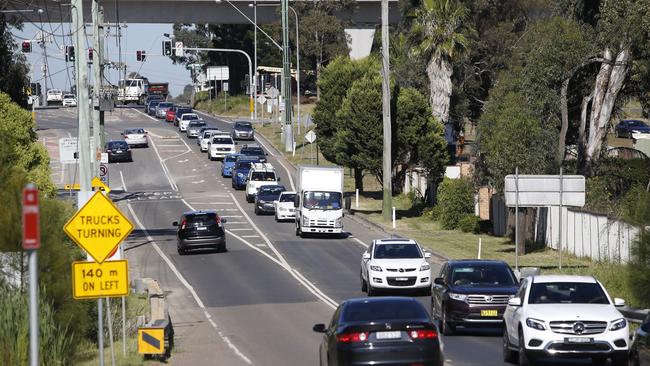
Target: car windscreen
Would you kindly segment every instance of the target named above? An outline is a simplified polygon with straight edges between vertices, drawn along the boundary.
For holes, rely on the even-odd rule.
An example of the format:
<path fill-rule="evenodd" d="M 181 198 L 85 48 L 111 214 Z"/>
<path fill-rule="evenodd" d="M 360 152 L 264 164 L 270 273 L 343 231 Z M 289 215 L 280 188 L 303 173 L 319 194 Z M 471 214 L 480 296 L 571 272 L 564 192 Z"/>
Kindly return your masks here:
<path fill-rule="evenodd" d="M 124 133 L 125 135 L 134 134 L 143 134 L 146 132 L 142 129 L 126 129 Z"/>
<path fill-rule="evenodd" d="M 68 94 L 66 95 L 64 95 L 63 98 L 70 99 L 74 99 L 75 97 L 74 95 Z"/>
<path fill-rule="evenodd" d="M 374 259 L 409 259 L 422 258 L 422 254 L 417 244 L 412 244 L 397 243 L 393 244 L 385 244 L 375 245 L 374 254 Z"/>
<path fill-rule="evenodd" d="M 502 286 L 509 287 L 516 286 L 516 280 L 507 265 L 464 264 L 457 264 L 452 267 L 451 279 L 450 284 L 458 286 Z"/>
<path fill-rule="evenodd" d="M 251 175 L 251 180 L 256 181 L 275 181 L 275 173 L 273 172 L 253 172 L 252 177 Z"/>
<path fill-rule="evenodd" d="M 238 128 L 236 129 L 243 127 L 247 128 L 251 128 L 252 126 L 253 125 L 249 122 L 236 122 L 235 124 L 235 128 Z"/>
<path fill-rule="evenodd" d="M 126 142 L 120 141 L 117 141 L 113 142 L 108 142 L 107 144 L 107 148 L 110 149 L 126 149 L 128 148 L 128 144 Z"/>
<path fill-rule="evenodd" d="M 213 144 L 233 144 L 233 142 L 231 138 L 229 137 L 214 137 L 212 141 Z"/>
<path fill-rule="evenodd" d="M 297 194 L 283 194 L 280 198 L 280 202 L 293 202 L 296 195 Z"/>
<path fill-rule="evenodd" d="M 207 124 L 203 121 L 191 121 L 188 126 L 189 128 L 202 127 L 206 125 Z"/>
<path fill-rule="evenodd" d="M 419 303 L 415 301 L 406 300 L 383 300 L 379 301 L 355 302 L 346 305 L 342 314 L 341 322 L 378 322 L 411 319 L 428 319 L 427 310 Z"/>
<path fill-rule="evenodd" d="M 172 103 L 163 102 L 158 105 L 160 109 L 161 108 L 171 108 L 173 105 L 173 103 Z"/>
<path fill-rule="evenodd" d="M 245 155 L 250 155 L 254 156 L 263 155 L 265 154 L 262 148 L 252 148 L 248 147 L 250 148 L 243 148 L 241 149 L 241 153 Z"/>
<path fill-rule="evenodd" d="M 236 162 L 237 158 L 237 156 L 229 155 L 225 157 L 224 161 L 227 162 L 231 163 L 232 162 Z"/>
<path fill-rule="evenodd" d="M 216 222 L 216 213 L 198 213 L 196 214 L 192 214 L 186 215 L 186 219 L 188 224 L 196 224 L 209 225 Z"/>
<path fill-rule="evenodd" d="M 242 131 L 248 131 L 252 130 L 252 127 L 249 125 L 236 125 L 235 128 L 235 130 Z"/>
<path fill-rule="evenodd" d="M 533 283 L 531 287 L 528 302 L 530 304 L 557 304 L 561 303 L 566 304 L 609 304 L 609 300 L 598 283 L 564 282 L 551 282 L 547 283 Z"/>
<path fill-rule="evenodd" d="M 278 187 L 261 187 L 258 193 L 258 194 L 263 195 L 275 195 L 278 197 L 285 189 L 285 188 L 281 186 L 276 186 Z"/>
<path fill-rule="evenodd" d="M 187 113 L 192 113 L 192 110 L 189 108 L 179 108 L 176 110 L 176 114 L 180 116 Z"/>
<path fill-rule="evenodd" d="M 303 196 L 303 207 L 310 209 L 336 210 L 341 209 L 341 198 L 342 196 L 340 192 L 332 192 L 310 191 L 306 191 Z"/>
<path fill-rule="evenodd" d="M 160 104 L 160 101 L 154 101 L 156 100 L 152 101 L 149 104 L 150 107 L 152 107 L 156 106 Z"/>
<path fill-rule="evenodd" d="M 252 162 L 246 161 L 242 161 L 244 162 L 238 162 L 236 166 L 236 169 L 239 170 L 248 170 L 251 168 Z"/>
<path fill-rule="evenodd" d="M 181 118 L 183 120 L 197 120 L 200 118 L 197 115 L 193 114 L 183 114 Z"/>

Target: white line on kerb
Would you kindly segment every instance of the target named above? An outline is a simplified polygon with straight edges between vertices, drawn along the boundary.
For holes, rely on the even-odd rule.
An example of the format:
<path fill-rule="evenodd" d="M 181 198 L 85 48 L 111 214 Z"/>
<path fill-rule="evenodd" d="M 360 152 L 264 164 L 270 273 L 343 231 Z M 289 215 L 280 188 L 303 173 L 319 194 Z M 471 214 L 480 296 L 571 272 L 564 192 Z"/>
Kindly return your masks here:
<path fill-rule="evenodd" d="M 152 238 L 135 213 L 130 203 L 127 206 L 134 220 L 139 227 L 145 234 L 147 239 L 151 244 L 155 250 L 166 263 L 179 280 L 187 289 L 190 292 L 198 306 L 202 309 L 204 315 L 220 337 L 236 355 L 249 365 L 253 365 L 252 361 L 241 352 L 230 340 L 227 336 L 224 336 L 206 309 L 203 303 L 194 289 L 160 248 Z"/>

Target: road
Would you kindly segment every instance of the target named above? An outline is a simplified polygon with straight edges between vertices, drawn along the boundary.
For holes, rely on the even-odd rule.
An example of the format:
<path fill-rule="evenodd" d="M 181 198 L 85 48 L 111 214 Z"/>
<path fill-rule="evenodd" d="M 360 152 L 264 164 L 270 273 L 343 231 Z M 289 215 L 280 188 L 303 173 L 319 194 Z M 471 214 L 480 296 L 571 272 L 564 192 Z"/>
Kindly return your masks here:
<path fill-rule="evenodd" d="M 131 217 L 137 228 L 124 245 L 132 277 L 150 277 L 158 280 L 166 291 L 176 335 L 176 346 L 170 363 L 181 365 L 217 364 L 225 365 L 316 365 L 321 336 L 310 331 L 314 323 L 328 323 L 337 304 L 349 298 L 366 296 L 360 291 L 359 262 L 362 253 L 371 239 L 385 237 L 386 233 L 346 216 L 343 224 L 350 235 L 345 238 L 296 238 L 292 223 L 275 223 L 273 216 L 255 216 L 251 204 L 246 203 L 243 192 L 231 189 L 230 180 L 220 177 L 220 163 L 208 161 L 206 154 L 200 152 L 195 140 L 189 140 L 173 126 L 145 115 L 140 110 L 124 108 L 106 115 L 106 131 L 110 139 L 118 139 L 122 130 L 128 127 L 144 127 L 150 134 L 150 148 L 133 149 L 134 162 L 109 164 L 111 194 L 124 212 Z M 181 256 L 176 253 L 175 231 L 171 224 L 184 210 L 217 209 L 227 220 L 227 253 L 202 252 Z M 503 365 L 501 354 L 501 331 L 497 329 L 461 333 L 443 339 L 446 365 L 481 366 Z M 56 184 L 73 183 L 76 174 L 74 166 L 57 164 L 57 138 L 76 135 L 76 118 L 74 108 L 37 111 L 38 133 L 53 158 L 51 165 Z M 276 151 L 265 145 L 270 161 L 280 174 L 282 184 L 292 189 L 294 170 Z M 223 130 L 231 130 L 229 122 L 205 116 L 207 121 Z M 434 257 L 431 261 L 433 275 L 438 273 L 441 263 Z M 421 301 L 429 308 L 429 297 L 420 297 Z"/>

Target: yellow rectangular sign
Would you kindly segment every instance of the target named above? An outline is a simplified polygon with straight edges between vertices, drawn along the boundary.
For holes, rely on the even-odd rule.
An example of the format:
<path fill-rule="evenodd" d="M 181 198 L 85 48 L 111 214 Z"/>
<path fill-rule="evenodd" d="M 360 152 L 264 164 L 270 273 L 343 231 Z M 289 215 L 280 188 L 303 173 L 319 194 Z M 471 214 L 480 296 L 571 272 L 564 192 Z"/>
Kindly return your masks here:
<path fill-rule="evenodd" d="M 143 354 L 160 354 L 164 353 L 164 328 L 138 328 L 138 353 Z"/>
<path fill-rule="evenodd" d="M 106 297 L 116 297 L 127 296 L 129 292 L 128 269 L 128 264 L 127 260 L 118 260 L 116 261 L 106 261 L 102 263 L 93 262 L 77 261 L 72 263 L 73 293 L 74 299 L 90 299 Z"/>

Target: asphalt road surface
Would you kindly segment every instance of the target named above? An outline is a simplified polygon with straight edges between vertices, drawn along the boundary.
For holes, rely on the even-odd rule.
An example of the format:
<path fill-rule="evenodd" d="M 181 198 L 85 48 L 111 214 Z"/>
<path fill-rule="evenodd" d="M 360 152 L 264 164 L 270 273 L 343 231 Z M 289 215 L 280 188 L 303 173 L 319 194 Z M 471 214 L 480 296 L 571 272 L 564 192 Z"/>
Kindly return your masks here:
<path fill-rule="evenodd" d="M 201 153 L 195 139 L 188 139 L 171 124 L 149 117 L 137 109 L 122 108 L 106 115 L 106 131 L 110 139 L 120 139 L 120 132 L 127 127 L 143 127 L 149 132 L 150 147 L 133 149 L 133 163 L 110 163 L 109 174 L 113 198 L 134 223 L 137 228 L 124 244 L 132 277 L 150 277 L 158 280 L 166 291 L 176 335 L 175 345 L 170 362 L 177 365 L 215 364 L 220 365 L 317 365 L 321 335 L 312 332 L 313 323 L 328 323 L 336 305 L 345 299 L 366 296 L 360 291 L 359 270 L 361 254 L 372 239 L 386 237 L 385 233 L 347 216 L 343 226 L 348 233 L 346 238 L 300 238 L 295 235 L 293 223 L 276 223 L 272 215 L 256 217 L 251 204 L 246 203 L 243 192 L 231 189 L 230 178 L 220 177 L 220 162 L 209 161 L 206 153 Z M 228 251 L 224 253 L 199 252 L 183 256 L 177 255 L 175 233 L 172 223 L 185 211 L 194 209 L 215 209 L 228 220 L 226 226 Z M 501 353 L 501 329 L 466 331 L 443 339 L 446 365 L 482 366 L 503 365 Z M 58 138 L 76 135 L 76 108 L 37 110 L 38 135 L 50 152 L 53 179 L 58 186 L 79 181 L 75 165 L 58 164 Z M 295 170 L 276 151 L 261 141 L 287 190 L 293 188 Z M 232 130 L 229 122 L 203 115 L 207 122 L 226 131 Z M 438 273 L 441 262 L 434 257 L 431 261 L 433 278 Z M 419 297 L 428 309 L 430 302 L 428 297 Z M 548 365 L 560 363 L 548 361 Z"/>

